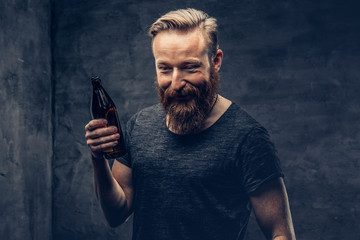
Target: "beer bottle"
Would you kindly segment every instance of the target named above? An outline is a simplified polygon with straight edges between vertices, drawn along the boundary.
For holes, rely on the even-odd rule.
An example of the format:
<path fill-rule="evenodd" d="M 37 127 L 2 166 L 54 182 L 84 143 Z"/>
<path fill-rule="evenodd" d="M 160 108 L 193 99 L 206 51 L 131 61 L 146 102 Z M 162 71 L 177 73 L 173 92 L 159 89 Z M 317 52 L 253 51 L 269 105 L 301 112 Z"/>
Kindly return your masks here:
<path fill-rule="evenodd" d="M 109 123 L 104 127 L 112 126 L 116 126 L 120 135 L 117 146 L 107 149 L 103 150 L 104 156 L 109 159 L 119 157 L 124 155 L 126 151 L 125 148 L 124 140 L 119 120 L 114 102 L 112 100 L 101 84 L 101 79 L 98 77 L 92 77 L 91 80 L 93 88 L 91 103 L 91 113 L 93 119 L 97 119 L 101 118 L 106 119 Z"/>

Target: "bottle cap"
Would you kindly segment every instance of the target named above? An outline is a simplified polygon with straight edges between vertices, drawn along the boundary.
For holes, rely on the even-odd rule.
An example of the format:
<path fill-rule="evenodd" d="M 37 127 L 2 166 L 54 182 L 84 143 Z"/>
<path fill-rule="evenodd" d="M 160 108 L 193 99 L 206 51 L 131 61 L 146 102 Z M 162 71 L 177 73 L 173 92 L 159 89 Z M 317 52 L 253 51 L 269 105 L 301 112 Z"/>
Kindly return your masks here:
<path fill-rule="evenodd" d="M 101 79 L 97 76 L 94 77 L 93 78 L 92 76 L 91 81 L 93 85 L 96 84 L 100 84 L 101 83 Z"/>

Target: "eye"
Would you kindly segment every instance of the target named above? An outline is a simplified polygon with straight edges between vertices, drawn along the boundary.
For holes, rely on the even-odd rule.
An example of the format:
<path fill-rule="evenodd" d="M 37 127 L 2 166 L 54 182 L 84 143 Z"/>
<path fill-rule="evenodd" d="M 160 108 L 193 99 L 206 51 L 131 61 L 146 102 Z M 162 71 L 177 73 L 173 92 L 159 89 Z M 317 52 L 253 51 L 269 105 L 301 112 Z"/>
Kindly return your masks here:
<path fill-rule="evenodd" d="M 193 73 L 193 72 L 197 72 L 199 67 L 200 67 L 199 65 L 191 64 L 192 65 L 187 65 L 183 67 L 185 68 L 182 68 L 188 72 Z"/>
<path fill-rule="evenodd" d="M 158 66 L 158 70 L 159 69 L 161 73 L 166 73 L 171 71 L 171 68 L 166 66 Z"/>

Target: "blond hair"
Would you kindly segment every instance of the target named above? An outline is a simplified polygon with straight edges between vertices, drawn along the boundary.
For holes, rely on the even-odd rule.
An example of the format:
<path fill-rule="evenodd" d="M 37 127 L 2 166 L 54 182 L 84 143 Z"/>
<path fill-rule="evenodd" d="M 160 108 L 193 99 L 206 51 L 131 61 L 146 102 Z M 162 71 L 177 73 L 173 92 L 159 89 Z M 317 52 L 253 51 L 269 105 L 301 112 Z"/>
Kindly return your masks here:
<path fill-rule="evenodd" d="M 216 19 L 209 16 L 209 15 L 202 11 L 190 8 L 186 9 L 180 9 L 175 11 L 171 11 L 167 13 L 155 21 L 150 28 L 148 34 L 154 39 L 157 34 L 162 31 L 176 30 L 185 32 L 194 30 L 199 28 L 203 32 L 206 38 L 208 46 L 208 54 L 210 58 L 214 56 L 219 47 L 218 45 L 217 32 L 217 28 Z"/>

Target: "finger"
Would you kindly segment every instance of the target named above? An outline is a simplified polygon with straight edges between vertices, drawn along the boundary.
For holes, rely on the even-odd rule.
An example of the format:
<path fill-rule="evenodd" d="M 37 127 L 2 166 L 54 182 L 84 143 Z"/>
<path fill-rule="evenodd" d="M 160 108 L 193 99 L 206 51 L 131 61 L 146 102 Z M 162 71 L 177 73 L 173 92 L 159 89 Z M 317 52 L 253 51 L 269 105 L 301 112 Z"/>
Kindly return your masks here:
<path fill-rule="evenodd" d="M 107 124 L 107 120 L 105 119 L 93 119 L 95 120 L 91 120 L 85 127 L 85 131 L 92 131 L 97 128 L 102 127 L 103 127 Z"/>
<path fill-rule="evenodd" d="M 111 135 L 99 138 L 91 139 L 92 138 L 87 139 L 87 144 L 90 146 L 97 146 L 102 144 L 106 144 L 107 143 L 116 141 L 120 138 L 120 134 L 116 133 Z"/>
<path fill-rule="evenodd" d="M 88 139 L 93 139 L 100 138 L 111 135 L 117 133 L 117 128 L 113 126 L 109 127 L 106 127 L 98 128 L 92 131 L 86 131 L 85 138 Z"/>
<path fill-rule="evenodd" d="M 94 145 L 90 146 L 91 151 L 96 152 L 100 152 L 102 151 L 116 146 L 118 142 L 116 141 L 111 142 L 105 143 L 95 146 Z"/>

